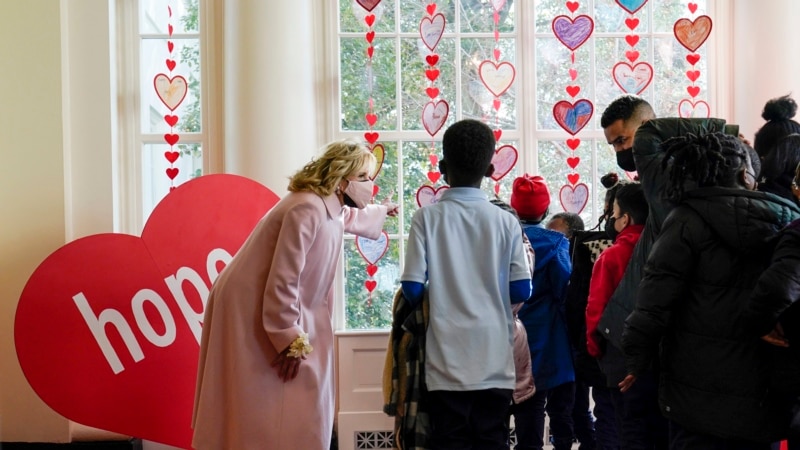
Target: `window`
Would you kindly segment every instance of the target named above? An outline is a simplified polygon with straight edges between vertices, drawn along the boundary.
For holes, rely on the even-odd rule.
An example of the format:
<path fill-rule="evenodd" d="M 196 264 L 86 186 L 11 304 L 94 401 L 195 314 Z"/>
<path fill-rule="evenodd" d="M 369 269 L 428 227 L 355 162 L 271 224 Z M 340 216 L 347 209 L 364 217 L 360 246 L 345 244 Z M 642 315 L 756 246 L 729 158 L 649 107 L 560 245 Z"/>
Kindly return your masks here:
<path fill-rule="evenodd" d="M 632 93 L 642 86 L 623 84 L 638 70 L 636 84 L 652 72 L 652 79 L 639 94 L 649 100 L 659 116 L 678 116 L 680 107 L 690 104 L 695 107 L 680 111 L 685 116 L 711 103 L 707 89 L 710 69 L 704 45 L 689 52 L 676 38 L 673 27 L 681 17 L 694 21 L 709 10 L 711 0 L 688 3 L 665 0 L 636 1 L 588 0 L 567 3 L 562 0 L 448 0 L 421 2 L 394 0 L 338 0 L 338 9 L 329 11 L 338 48 L 339 93 L 334 116 L 336 137 L 366 138 L 366 133 L 379 133 L 375 155 L 383 163 L 375 181 L 379 188 L 377 198 L 391 196 L 402 205 L 400 217 L 387 220 L 385 238 L 373 243 L 353 236 L 346 237 L 344 260 L 344 329 L 386 328 L 390 325 L 393 296 L 398 287 L 410 219 L 418 206 L 418 192 L 434 193 L 444 185 L 436 177 L 436 161 L 441 155 L 441 134 L 448 125 L 463 118 L 481 119 L 500 132 L 499 146 L 513 146 L 519 155 L 515 165 L 502 178 L 485 182 L 484 189 L 508 201 L 512 179 L 524 172 L 545 176 L 551 190 L 551 213 L 564 210 L 559 191 L 570 184 L 567 177 L 577 175 L 588 191 L 587 203 L 580 213 L 589 228 L 595 225 L 602 209 L 603 190 L 598 178 L 610 171 L 618 171 L 612 149 L 606 142 L 599 124 L 603 109 L 626 88 Z M 566 140 L 574 137 L 554 119 L 554 104 L 565 100 L 575 105 L 580 99 L 593 104 L 593 117 L 576 136 L 580 141 L 573 151 Z M 513 84 L 504 92 L 492 91 L 480 64 L 492 60 L 497 73 L 504 62 L 514 66 Z M 449 106 L 446 120 L 438 133 L 429 133 L 421 119 L 427 104 L 445 100 Z M 552 24 L 557 16 L 567 16 L 570 23 L 592 24 L 590 35 L 578 45 L 575 35 L 557 37 Z M 616 83 L 612 75 L 618 63 L 626 63 L 631 70 L 621 67 Z M 425 75 L 430 68 L 440 72 L 433 80 Z M 578 157 L 581 161 L 572 168 L 566 160 Z M 426 88 L 438 88 L 438 95 L 429 95 Z M 445 18 L 439 39 L 440 17 Z M 423 40 L 421 30 L 430 33 Z M 508 73 L 499 78 L 508 81 Z"/>
<path fill-rule="evenodd" d="M 119 0 L 117 4 L 117 19 L 122 57 L 118 71 L 119 75 L 121 117 L 130 117 L 136 119 L 123 121 L 120 126 L 121 154 L 119 161 L 122 199 L 120 211 L 123 231 L 139 232 L 156 204 L 173 188 L 190 179 L 205 174 L 208 158 L 202 150 L 208 147 L 208 123 L 205 112 L 206 95 L 203 87 L 204 60 L 202 27 L 203 21 L 201 0 L 142 0 L 135 2 Z"/>

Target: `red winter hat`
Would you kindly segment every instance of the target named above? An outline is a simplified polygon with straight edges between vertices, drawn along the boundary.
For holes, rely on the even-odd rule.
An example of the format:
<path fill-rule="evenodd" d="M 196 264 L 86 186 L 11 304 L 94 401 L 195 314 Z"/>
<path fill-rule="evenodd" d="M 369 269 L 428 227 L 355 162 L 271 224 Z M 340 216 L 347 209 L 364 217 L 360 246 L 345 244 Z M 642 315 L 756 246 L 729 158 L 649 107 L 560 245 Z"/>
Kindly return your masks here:
<path fill-rule="evenodd" d="M 516 178 L 513 182 L 512 191 L 510 198 L 510 204 L 517 212 L 521 219 L 526 220 L 540 220 L 549 207 L 550 201 L 550 194 L 544 179 L 540 176 L 530 176 L 526 174 L 521 177 Z"/>

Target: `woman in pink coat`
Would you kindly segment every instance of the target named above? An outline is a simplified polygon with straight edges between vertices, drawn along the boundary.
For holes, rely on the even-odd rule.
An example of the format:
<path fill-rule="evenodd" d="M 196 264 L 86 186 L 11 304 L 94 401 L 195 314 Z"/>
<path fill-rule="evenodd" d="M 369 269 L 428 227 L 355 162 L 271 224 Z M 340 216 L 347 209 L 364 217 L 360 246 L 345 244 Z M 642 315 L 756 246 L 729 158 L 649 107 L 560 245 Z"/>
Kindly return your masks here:
<path fill-rule="evenodd" d="M 396 205 L 372 205 L 373 184 L 370 178 L 376 163 L 374 155 L 363 145 L 354 141 L 330 143 L 322 156 L 308 164 L 291 178 L 288 189 L 290 193 L 266 214 L 213 285 L 205 309 L 193 419 L 193 446 L 199 450 L 297 449 L 326 450 L 330 447 L 333 423 L 335 390 L 332 317 L 333 305 L 333 279 L 341 251 L 344 231 L 374 239 L 379 237 L 387 214 L 396 215 Z"/>

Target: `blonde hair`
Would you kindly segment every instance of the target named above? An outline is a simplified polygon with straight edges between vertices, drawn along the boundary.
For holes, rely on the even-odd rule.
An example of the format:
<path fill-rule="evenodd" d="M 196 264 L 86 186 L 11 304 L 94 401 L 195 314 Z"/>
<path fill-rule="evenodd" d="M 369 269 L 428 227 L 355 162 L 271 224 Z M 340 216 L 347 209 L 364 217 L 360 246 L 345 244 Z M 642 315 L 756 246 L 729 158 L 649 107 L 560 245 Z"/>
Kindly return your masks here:
<path fill-rule="evenodd" d="M 290 179 L 288 190 L 292 192 L 311 191 L 323 197 L 332 194 L 342 180 L 360 169 L 367 163 L 373 168 L 376 163 L 376 158 L 364 144 L 352 139 L 346 139 L 328 144 L 320 157 L 314 159 L 293 175 Z"/>

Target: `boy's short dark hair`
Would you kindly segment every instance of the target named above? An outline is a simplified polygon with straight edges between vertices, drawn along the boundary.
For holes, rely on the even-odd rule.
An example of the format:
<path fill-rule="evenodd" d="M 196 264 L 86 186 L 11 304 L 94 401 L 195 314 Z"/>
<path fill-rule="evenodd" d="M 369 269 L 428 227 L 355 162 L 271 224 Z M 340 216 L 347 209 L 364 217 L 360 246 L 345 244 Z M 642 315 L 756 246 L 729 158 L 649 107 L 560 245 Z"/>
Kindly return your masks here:
<path fill-rule="evenodd" d="M 619 120 L 626 122 L 635 116 L 644 114 L 652 110 L 650 104 L 643 98 L 630 94 L 626 94 L 618 97 L 609 104 L 603 112 L 601 118 L 601 128 L 607 128 L 615 122 Z"/>
<path fill-rule="evenodd" d="M 618 185 L 615 189 L 615 200 L 619 206 L 620 212 L 630 215 L 633 220 L 636 224 L 644 224 L 648 216 L 649 210 L 647 202 L 640 183 L 628 183 Z"/>
<path fill-rule="evenodd" d="M 493 130 L 483 122 L 472 119 L 465 119 L 452 124 L 445 132 L 443 138 L 443 156 L 448 172 L 452 176 L 454 171 L 458 171 L 459 178 L 470 182 L 479 181 L 485 176 L 494 154 L 496 144 Z"/>
<path fill-rule="evenodd" d="M 572 212 L 560 212 L 553 215 L 550 219 L 551 221 L 558 219 L 562 219 L 572 233 L 576 231 L 584 231 L 585 225 L 582 219 L 579 214 Z"/>

